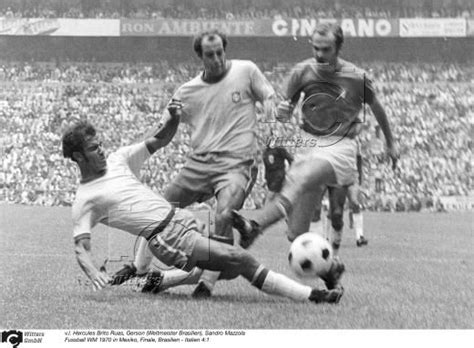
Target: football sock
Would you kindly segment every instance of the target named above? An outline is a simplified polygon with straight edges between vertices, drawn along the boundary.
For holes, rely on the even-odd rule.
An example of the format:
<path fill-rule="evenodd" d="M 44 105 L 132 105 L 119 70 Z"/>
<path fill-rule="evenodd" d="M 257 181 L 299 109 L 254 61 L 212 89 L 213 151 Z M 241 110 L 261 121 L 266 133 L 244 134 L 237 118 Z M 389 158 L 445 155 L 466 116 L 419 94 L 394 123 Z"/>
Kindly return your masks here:
<path fill-rule="evenodd" d="M 200 282 L 204 283 L 209 290 L 213 290 L 214 287 L 220 275 L 220 272 L 216 271 L 204 270 L 199 280 L 199 282 Z"/>
<path fill-rule="evenodd" d="M 330 240 L 333 250 L 333 255 L 334 257 L 338 256 L 338 254 L 340 246 L 342 239 L 343 230 L 337 231 L 332 227 L 331 228 L 331 236 Z"/>
<path fill-rule="evenodd" d="M 355 230 L 356 236 L 357 240 L 358 239 L 362 236 L 363 236 L 363 216 L 361 212 L 356 214 L 354 212 L 353 217 L 354 223 L 353 225 Z"/>
<path fill-rule="evenodd" d="M 331 236 L 332 222 L 329 216 L 326 215 L 324 218 L 325 220 L 324 239 L 325 238 L 328 240 L 330 240 Z"/>
<path fill-rule="evenodd" d="M 353 218 L 353 214 L 354 214 L 352 210 L 350 210 L 348 215 L 349 217 L 349 228 L 352 229 L 353 229 L 353 225 L 354 223 Z"/>
<path fill-rule="evenodd" d="M 139 243 L 133 263 L 137 270 L 137 275 L 141 275 L 147 273 L 152 260 L 153 256 L 148 246 L 148 242 L 145 238 L 141 237 L 139 239 Z"/>
<path fill-rule="evenodd" d="M 252 219 L 263 229 L 282 219 L 283 218 L 287 218 L 291 212 L 292 208 L 292 203 L 285 197 L 280 194 L 277 194 L 274 199 L 268 202 L 262 209 L 258 210 L 256 216 Z"/>
<path fill-rule="evenodd" d="M 304 301 L 308 300 L 312 290 L 312 288 L 308 286 L 299 283 L 281 274 L 271 271 L 260 265 L 255 273 L 251 284 L 266 293 L 286 297 L 298 301 Z"/>
<path fill-rule="evenodd" d="M 317 234 L 324 237 L 324 230 L 323 221 L 320 219 L 319 221 L 311 223 L 310 230 L 309 232 Z"/>
<path fill-rule="evenodd" d="M 203 270 L 195 266 L 190 272 L 186 272 L 180 269 L 173 269 L 163 272 L 163 278 L 162 282 L 160 286 L 160 290 L 162 291 L 168 288 L 183 285 L 197 284 L 203 272 Z"/>

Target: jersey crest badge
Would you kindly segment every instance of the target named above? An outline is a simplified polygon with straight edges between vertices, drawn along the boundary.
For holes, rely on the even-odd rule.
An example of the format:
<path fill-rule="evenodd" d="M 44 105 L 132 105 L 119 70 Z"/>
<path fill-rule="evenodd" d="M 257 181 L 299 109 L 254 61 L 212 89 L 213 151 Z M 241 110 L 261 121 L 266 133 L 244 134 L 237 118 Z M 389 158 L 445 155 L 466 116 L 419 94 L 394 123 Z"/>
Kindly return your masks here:
<path fill-rule="evenodd" d="M 237 103 L 241 101 L 241 95 L 239 91 L 236 91 L 232 93 L 232 101 L 235 103 Z"/>

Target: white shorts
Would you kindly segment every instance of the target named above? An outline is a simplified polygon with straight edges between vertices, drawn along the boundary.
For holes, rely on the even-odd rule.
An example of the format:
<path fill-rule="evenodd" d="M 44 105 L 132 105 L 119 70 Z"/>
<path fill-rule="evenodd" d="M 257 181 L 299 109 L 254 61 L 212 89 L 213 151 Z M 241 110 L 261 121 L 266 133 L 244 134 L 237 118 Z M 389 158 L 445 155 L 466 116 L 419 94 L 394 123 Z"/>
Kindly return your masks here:
<path fill-rule="evenodd" d="M 174 216 L 168 225 L 158 234 L 150 239 L 149 244 L 150 249 L 155 256 L 164 264 L 189 271 L 194 265 L 189 264 L 190 259 L 193 252 L 196 241 L 202 237 L 195 219 L 194 215 L 190 212 L 184 209 L 177 209 Z"/>
<path fill-rule="evenodd" d="M 357 140 L 348 137 L 336 136 L 329 136 L 325 137 L 315 136 L 302 131 L 300 136 L 308 139 L 305 147 L 302 147 L 295 158 L 295 164 L 300 161 L 310 162 L 314 159 L 319 158 L 327 160 L 331 165 L 336 175 L 337 185 L 345 186 L 353 184 L 358 176 L 356 159 L 357 153 Z"/>

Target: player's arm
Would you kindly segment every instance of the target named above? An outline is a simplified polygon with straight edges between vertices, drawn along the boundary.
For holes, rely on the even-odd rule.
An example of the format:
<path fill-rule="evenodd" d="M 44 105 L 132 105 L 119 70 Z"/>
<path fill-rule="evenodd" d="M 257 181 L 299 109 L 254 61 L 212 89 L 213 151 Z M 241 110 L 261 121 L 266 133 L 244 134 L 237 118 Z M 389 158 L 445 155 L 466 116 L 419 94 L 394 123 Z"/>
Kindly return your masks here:
<path fill-rule="evenodd" d="M 145 144 L 150 154 L 154 153 L 159 149 L 168 145 L 175 135 L 179 125 L 182 111 L 181 110 L 183 105 L 181 101 L 177 99 L 172 99 L 168 105 L 166 110 L 164 114 L 164 119 L 162 125 L 158 129 L 153 132 L 152 136 L 145 140 Z"/>
<path fill-rule="evenodd" d="M 277 114 L 276 119 L 280 122 L 289 122 L 293 113 L 294 109 L 300 98 L 302 91 L 300 80 L 301 67 L 298 64 L 291 72 L 286 82 L 285 95 L 278 105 L 277 110 Z"/>
<path fill-rule="evenodd" d="M 371 98 L 369 105 L 377 121 L 381 128 L 385 138 L 387 147 L 387 153 L 392 160 L 393 167 L 395 170 L 397 161 L 399 157 L 398 149 L 396 147 L 391 130 L 387 115 L 383 107 L 377 97 L 374 94 Z"/>
<path fill-rule="evenodd" d="M 257 101 L 259 101 L 262 105 L 266 120 L 274 120 L 276 113 L 277 97 L 274 88 L 265 76 L 257 66 L 253 63 L 251 63 L 250 82 L 250 86 L 252 93 Z"/>
<path fill-rule="evenodd" d="M 91 249 L 90 234 L 88 235 L 86 234 L 80 238 L 76 238 L 75 243 L 75 252 L 76 258 L 81 268 L 87 276 L 91 281 L 93 285 L 94 290 L 99 290 L 105 287 L 111 280 L 110 276 L 104 272 L 101 272 L 94 264 L 92 258 Z"/>

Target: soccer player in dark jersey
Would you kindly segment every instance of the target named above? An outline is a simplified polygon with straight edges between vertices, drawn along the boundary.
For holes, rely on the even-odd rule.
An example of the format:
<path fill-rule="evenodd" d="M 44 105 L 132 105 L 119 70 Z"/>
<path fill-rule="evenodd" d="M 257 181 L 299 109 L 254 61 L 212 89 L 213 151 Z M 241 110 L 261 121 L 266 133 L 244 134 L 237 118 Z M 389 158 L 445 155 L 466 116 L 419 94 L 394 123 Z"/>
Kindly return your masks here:
<path fill-rule="evenodd" d="M 280 219 L 288 218 L 288 237 L 291 242 L 299 235 L 309 231 L 311 220 L 315 209 L 317 189 L 323 185 L 350 185 L 356 176 L 356 159 L 357 147 L 355 138 L 358 133 L 359 114 L 364 104 L 369 105 L 385 136 L 387 155 L 396 163 L 398 155 L 386 113 L 376 96 L 370 79 L 364 71 L 353 64 L 340 58 L 339 54 L 343 41 L 343 32 L 338 24 L 322 23 L 317 25 L 311 40 L 314 56 L 297 64 L 290 74 L 286 87 L 286 101 L 281 102 L 278 107 L 278 119 L 284 121 L 290 118 L 298 101 L 303 98 L 301 111 L 303 119 L 300 136 L 314 141 L 302 141 L 310 146 L 302 147 L 288 171 L 281 192 L 261 209 L 257 210 L 252 220 L 247 219 L 237 212 L 233 213 L 234 225 L 244 237 L 241 245 L 248 247 L 263 230 Z"/>

